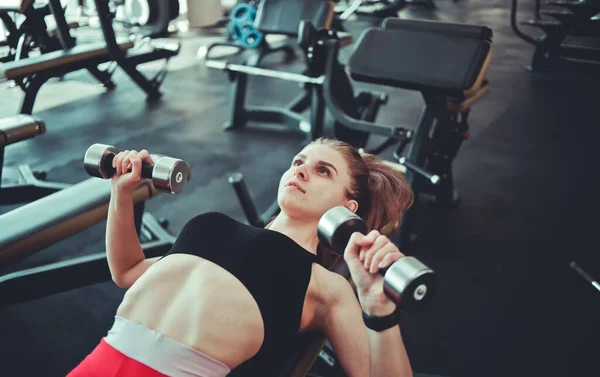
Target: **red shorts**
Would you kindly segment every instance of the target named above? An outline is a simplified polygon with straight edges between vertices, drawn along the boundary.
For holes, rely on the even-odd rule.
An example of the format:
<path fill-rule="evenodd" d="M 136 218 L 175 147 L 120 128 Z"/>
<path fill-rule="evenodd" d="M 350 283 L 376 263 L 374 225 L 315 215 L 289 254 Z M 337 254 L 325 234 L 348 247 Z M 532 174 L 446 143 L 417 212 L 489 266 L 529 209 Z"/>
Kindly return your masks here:
<path fill-rule="evenodd" d="M 142 325 L 121 317 L 116 316 L 113 326 L 105 338 L 101 340 L 97 347 L 74 369 L 66 377 L 224 377 L 231 371 L 226 365 L 192 348 Z"/>
<path fill-rule="evenodd" d="M 96 348 L 74 369 L 66 377 L 116 377 L 120 376 L 137 377 L 169 377 L 135 360 L 128 357 L 111 346 L 102 339 Z"/>

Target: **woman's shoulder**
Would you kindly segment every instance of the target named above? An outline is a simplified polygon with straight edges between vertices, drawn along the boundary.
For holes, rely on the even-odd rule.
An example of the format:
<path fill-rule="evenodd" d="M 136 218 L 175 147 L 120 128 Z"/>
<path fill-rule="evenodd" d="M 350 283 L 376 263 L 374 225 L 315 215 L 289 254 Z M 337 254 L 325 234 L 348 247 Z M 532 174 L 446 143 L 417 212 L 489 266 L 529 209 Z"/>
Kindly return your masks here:
<path fill-rule="evenodd" d="M 330 270 L 314 262 L 312 272 L 312 279 L 314 282 L 313 287 L 315 296 L 319 298 L 320 301 L 328 305 L 332 304 L 332 303 L 345 295 L 353 293 L 352 287 L 350 281 L 338 273 Z"/>

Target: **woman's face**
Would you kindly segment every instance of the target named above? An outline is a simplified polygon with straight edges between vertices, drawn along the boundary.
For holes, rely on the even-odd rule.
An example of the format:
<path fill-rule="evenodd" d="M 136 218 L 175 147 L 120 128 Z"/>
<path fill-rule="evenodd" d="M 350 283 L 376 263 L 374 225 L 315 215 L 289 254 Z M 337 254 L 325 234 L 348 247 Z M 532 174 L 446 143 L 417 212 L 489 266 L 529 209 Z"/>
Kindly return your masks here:
<path fill-rule="evenodd" d="M 290 167 L 281 177 L 278 193 L 278 202 L 282 211 L 292 218 L 300 218 L 318 221 L 326 211 L 336 206 L 353 206 L 357 203 L 349 200 L 345 195 L 346 188 L 350 186 L 350 180 L 349 169 L 343 156 L 332 148 L 323 145 L 313 144 L 305 148 L 292 159 Z M 355 207 L 350 209 L 356 211 Z"/>

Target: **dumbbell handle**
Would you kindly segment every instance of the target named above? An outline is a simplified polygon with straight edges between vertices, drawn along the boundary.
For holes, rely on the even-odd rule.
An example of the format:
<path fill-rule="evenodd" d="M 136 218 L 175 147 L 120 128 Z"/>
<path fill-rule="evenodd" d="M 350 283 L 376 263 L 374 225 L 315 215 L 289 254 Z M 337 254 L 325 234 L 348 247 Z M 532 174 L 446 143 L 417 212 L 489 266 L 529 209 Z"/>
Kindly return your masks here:
<path fill-rule="evenodd" d="M 107 156 L 103 162 L 104 163 L 102 167 L 105 171 L 110 173 L 111 177 L 116 173 L 116 169 L 111 165 L 116 155 L 111 154 Z M 143 178 L 152 179 L 153 177 L 153 172 L 155 165 L 142 162 L 142 170 L 141 175 Z M 132 171 L 132 169 L 128 169 L 128 173 Z"/>

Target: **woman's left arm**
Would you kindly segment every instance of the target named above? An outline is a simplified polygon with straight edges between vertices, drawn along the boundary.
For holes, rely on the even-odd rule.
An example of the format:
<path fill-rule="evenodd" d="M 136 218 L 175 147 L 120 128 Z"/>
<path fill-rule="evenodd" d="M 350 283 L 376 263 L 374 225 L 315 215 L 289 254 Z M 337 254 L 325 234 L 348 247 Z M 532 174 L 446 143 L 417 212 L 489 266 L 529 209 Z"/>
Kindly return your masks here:
<path fill-rule="evenodd" d="M 399 326 L 394 327 L 378 332 L 368 329 L 363 322 L 362 311 L 369 315 L 388 314 L 395 308 L 378 307 L 372 306 L 368 309 L 361 305 L 357 300 L 353 290 L 345 279 L 341 278 L 336 285 L 337 298 L 331 307 L 326 317 L 322 331 L 331 344 L 343 369 L 349 377 L 380 377 L 384 376 L 403 377 L 412 377 L 412 369 L 403 343 Z"/>
<path fill-rule="evenodd" d="M 386 295 L 383 288 L 384 280 L 382 275 L 377 272 L 381 269 L 388 267 L 404 256 L 395 245 L 388 238 L 374 230 L 365 235 L 355 232 L 351 237 L 344 252 L 344 259 L 347 264 L 356 287 L 361 310 L 368 316 L 382 317 L 390 314 L 396 310 L 396 305 Z M 404 377 L 412 376 L 411 366 L 401 337 L 399 326 L 395 325 L 382 331 L 367 330 L 369 354 L 369 377 L 376 377 L 391 376 Z M 362 312 L 360 316 L 362 321 Z M 363 324 L 363 328 L 367 327 Z"/>
<path fill-rule="evenodd" d="M 369 329 L 368 332 L 370 355 L 370 377 L 388 376 L 407 377 L 413 377 L 412 370 L 408 356 L 402 339 L 399 325 L 397 325 L 379 332 Z M 368 310 L 362 309 L 367 315 L 382 316 L 389 314 L 396 308 L 389 310 L 374 308 Z"/>

